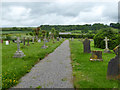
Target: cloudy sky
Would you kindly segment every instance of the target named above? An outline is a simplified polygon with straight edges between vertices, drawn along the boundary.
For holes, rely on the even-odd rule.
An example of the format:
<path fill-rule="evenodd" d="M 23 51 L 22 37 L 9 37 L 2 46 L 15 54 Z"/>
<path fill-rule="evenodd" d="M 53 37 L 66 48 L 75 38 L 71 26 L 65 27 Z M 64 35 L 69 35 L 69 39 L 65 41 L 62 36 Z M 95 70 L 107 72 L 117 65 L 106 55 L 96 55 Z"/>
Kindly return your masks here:
<path fill-rule="evenodd" d="M 0 11 L 1 14 L 2 12 L 2 22 L 1 26 L 3 27 L 18 26 L 23 26 L 21 27 L 30 26 L 36 26 L 48 24 L 53 25 L 51 24 L 60 25 L 67 25 L 82 24 L 80 25 L 86 24 L 101 23 L 108 24 L 112 22 L 118 22 L 118 2 L 113 0 L 114 1 L 106 2 L 93 2 L 89 1 L 85 2 L 75 2 L 60 0 L 56 1 L 46 2 L 25 2 L 2 2 L 2 11 Z"/>

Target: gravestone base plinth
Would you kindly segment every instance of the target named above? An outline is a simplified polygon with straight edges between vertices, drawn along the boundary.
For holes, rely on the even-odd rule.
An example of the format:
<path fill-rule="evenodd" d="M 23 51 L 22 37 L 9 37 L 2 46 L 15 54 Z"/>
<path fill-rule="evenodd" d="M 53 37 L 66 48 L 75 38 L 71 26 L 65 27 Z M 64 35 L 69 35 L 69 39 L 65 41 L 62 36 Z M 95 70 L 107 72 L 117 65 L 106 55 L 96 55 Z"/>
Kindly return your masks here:
<path fill-rule="evenodd" d="M 16 51 L 16 52 L 13 57 L 16 58 L 21 58 L 25 56 L 23 52 L 21 51 Z"/>
<path fill-rule="evenodd" d="M 92 56 L 90 57 L 90 61 L 103 61 L 102 56 L 102 51 L 92 51 Z"/>
<path fill-rule="evenodd" d="M 104 49 L 104 53 L 111 53 L 109 49 Z"/>

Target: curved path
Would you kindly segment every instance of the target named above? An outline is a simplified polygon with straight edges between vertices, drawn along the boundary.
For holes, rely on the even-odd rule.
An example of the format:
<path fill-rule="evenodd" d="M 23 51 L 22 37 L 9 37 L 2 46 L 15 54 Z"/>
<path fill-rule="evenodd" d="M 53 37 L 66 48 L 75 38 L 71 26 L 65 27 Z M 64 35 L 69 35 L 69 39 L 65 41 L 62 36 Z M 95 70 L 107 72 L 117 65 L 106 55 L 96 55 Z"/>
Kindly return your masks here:
<path fill-rule="evenodd" d="M 47 88 L 73 88 L 73 84 L 72 80 L 73 82 L 72 69 L 70 55 L 69 41 L 67 40 L 63 42 L 54 52 L 50 54 L 42 60 L 32 68 L 30 72 L 20 79 L 20 83 L 13 88 L 31 88 L 29 87 L 34 88 L 38 87 Z"/>

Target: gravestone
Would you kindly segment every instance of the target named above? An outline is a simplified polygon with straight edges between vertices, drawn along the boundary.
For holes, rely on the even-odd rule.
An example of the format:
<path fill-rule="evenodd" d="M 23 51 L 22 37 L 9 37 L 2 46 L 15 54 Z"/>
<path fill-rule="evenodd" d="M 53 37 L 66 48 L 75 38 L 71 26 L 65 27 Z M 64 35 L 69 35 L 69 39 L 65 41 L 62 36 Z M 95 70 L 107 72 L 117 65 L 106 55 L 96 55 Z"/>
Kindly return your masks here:
<path fill-rule="evenodd" d="M 102 51 L 92 51 L 92 56 L 90 57 L 90 61 L 103 61 L 102 56 Z"/>
<path fill-rule="evenodd" d="M 107 74 L 107 79 L 119 79 L 120 81 L 120 45 L 115 49 L 119 49 L 118 50 L 116 54 L 115 58 L 113 58 L 109 61 L 108 65 Z"/>
<path fill-rule="evenodd" d="M 83 41 L 84 53 L 90 53 L 91 52 L 90 45 L 90 40 L 86 39 Z"/>
<path fill-rule="evenodd" d="M 46 38 L 42 39 L 44 40 L 44 45 L 41 47 L 44 48 L 44 49 L 48 47 L 48 46 L 45 45 L 46 41 Z"/>
<path fill-rule="evenodd" d="M 21 51 L 20 50 L 20 42 L 21 42 L 19 38 L 18 36 L 17 41 L 15 41 L 17 44 L 17 50 L 13 57 L 16 58 L 20 58 L 25 56 L 23 52 Z"/>
<path fill-rule="evenodd" d="M 6 41 L 6 45 L 9 45 L 9 41 Z"/>
<path fill-rule="evenodd" d="M 72 37 L 71 41 L 73 41 L 75 39 Z"/>
<path fill-rule="evenodd" d="M 59 37 L 57 37 L 57 41 L 59 41 Z"/>
<path fill-rule="evenodd" d="M 104 53 L 111 53 L 108 47 L 108 43 L 109 39 L 108 40 L 106 36 L 104 40 L 105 42 L 105 47 L 107 48 L 104 49 Z"/>
<path fill-rule="evenodd" d="M 28 42 L 27 40 L 27 46 L 30 46 L 29 41 L 29 37 L 27 38 Z"/>
<path fill-rule="evenodd" d="M 53 43 L 55 43 L 55 40 L 53 36 Z"/>
<path fill-rule="evenodd" d="M 25 37 L 23 37 L 23 44 L 25 47 Z"/>

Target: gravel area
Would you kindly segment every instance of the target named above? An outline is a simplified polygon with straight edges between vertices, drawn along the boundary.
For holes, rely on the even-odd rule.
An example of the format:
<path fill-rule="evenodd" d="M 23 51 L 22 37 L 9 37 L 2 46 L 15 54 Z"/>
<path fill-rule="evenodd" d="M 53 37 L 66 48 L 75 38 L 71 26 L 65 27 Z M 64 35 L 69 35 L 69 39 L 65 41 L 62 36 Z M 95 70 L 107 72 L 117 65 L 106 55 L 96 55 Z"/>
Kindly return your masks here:
<path fill-rule="evenodd" d="M 72 69 L 70 55 L 69 41 L 68 40 L 64 41 L 57 49 L 56 48 L 54 52 L 50 54 L 42 60 L 31 69 L 31 71 L 20 79 L 20 83 L 14 87 L 12 88 L 35 88 L 39 87 L 46 88 L 73 88 L 73 82 Z"/>

